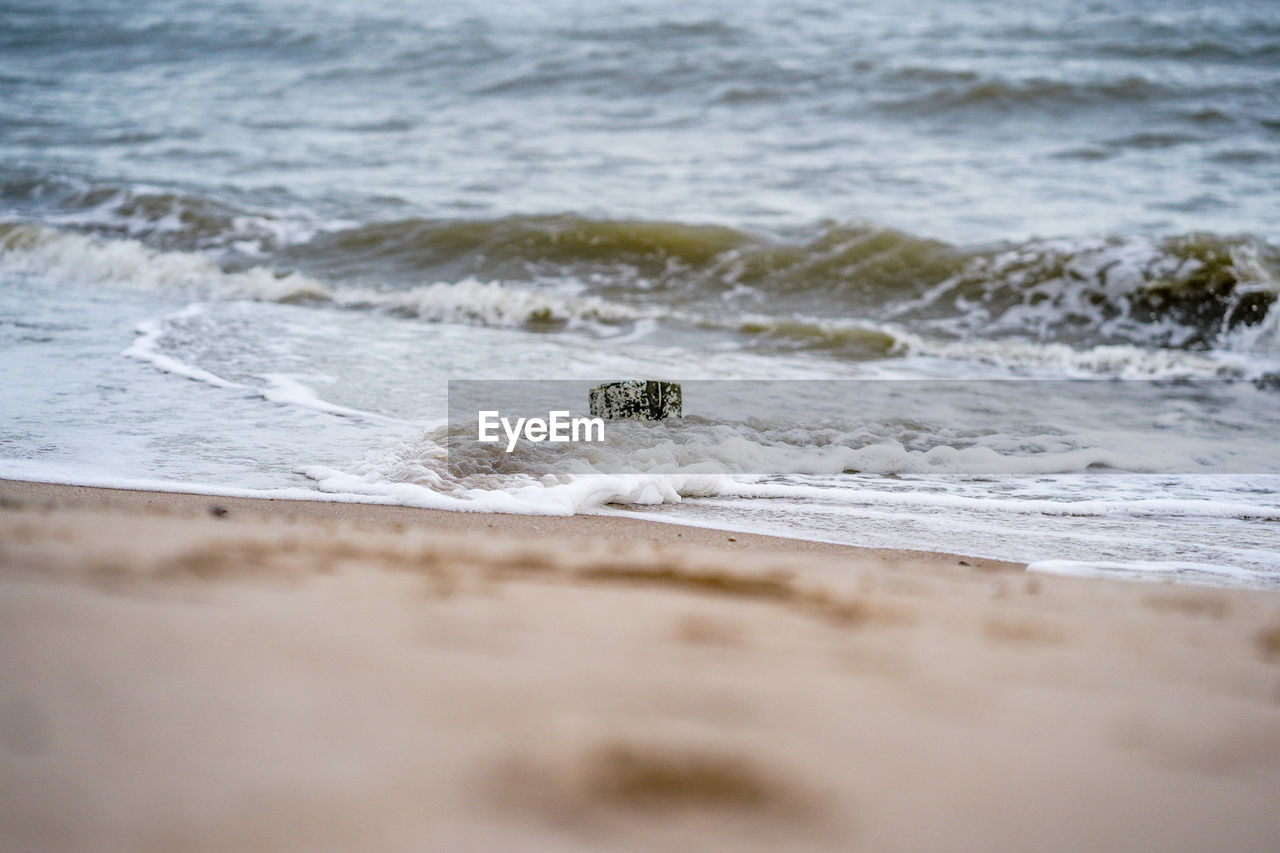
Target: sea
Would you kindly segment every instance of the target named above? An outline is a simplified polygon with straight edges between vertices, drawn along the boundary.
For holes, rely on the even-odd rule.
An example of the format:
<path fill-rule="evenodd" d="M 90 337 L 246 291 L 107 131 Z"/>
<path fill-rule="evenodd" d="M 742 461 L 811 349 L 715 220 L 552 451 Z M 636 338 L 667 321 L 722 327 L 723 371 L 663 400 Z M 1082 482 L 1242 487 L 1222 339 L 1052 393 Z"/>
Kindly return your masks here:
<path fill-rule="evenodd" d="M 2 0 L 0 33 L 0 477 L 52 482 L 549 515 L 599 513 L 835 542 L 1020 560 L 1043 572 L 1280 589 L 1280 6 L 1272 0 L 962 0 L 710 2 L 300 2 L 296 0 Z M 570 382 L 581 389 L 622 378 L 686 381 L 686 428 L 628 423 L 625 442 L 540 469 L 449 456 L 451 381 Z M 875 389 L 919 389 L 990 417 L 985 431 L 958 428 L 934 408 L 825 411 L 826 398 L 871 399 Z M 699 410 L 698 382 L 711 382 L 741 406 L 733 416 Z M 798 405 L 769 405 L 759 388 L 802 388 Z"/>

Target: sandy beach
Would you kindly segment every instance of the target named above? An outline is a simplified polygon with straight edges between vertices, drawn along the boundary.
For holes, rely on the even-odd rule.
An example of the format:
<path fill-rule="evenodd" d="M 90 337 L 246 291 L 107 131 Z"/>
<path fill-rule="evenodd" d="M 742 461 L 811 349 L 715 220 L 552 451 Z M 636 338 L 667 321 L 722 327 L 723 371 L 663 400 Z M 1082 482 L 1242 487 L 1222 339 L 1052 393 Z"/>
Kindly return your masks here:
<path fill-rule="evenodd" d="M 1019 566 L 949 555 L 868 550 L 604 517 L 543 518 L 430 512 L 395 507 L 217 498 L 1 481 L 0 506 L 0 832 L 6 850 L 536 850 L 555 849 L 1144 850 L 1272 850 L 1280 825 L 1280 597 L 1272 593 L 1037 576 Z"/>

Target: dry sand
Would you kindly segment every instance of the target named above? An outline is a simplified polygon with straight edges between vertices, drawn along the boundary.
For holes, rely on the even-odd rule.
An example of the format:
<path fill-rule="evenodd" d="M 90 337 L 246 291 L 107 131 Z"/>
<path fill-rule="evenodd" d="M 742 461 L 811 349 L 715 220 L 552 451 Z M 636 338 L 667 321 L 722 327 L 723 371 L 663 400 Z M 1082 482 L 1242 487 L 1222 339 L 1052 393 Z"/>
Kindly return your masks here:
<path fill-rule="evenodd" d="M 934 554 L 883 552 L 608 518 L 557 519 L 436 513 L 398 508 L 143 493 L 0 482 L 0 850 L 350 850 L 743 849 L 942 850 L 1275 850 L 1280 836 L 1280 595 L 1029 575 L 1020 566 Z"/>

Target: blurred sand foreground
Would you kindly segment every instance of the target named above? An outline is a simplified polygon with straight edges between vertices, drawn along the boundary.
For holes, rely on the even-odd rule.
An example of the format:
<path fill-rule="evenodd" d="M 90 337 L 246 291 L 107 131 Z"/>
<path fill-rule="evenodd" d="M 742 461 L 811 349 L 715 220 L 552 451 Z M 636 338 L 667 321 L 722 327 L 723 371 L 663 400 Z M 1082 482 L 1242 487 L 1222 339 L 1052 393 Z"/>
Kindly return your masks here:
<path fill-rule="evenodd" d="M 0 849 L 25 850 L 506 850 L 588 849 L 1113 850 L 1275 850 L 1280 836 L 1280 594 L 1032 576 L 1018 566 L 940 555 L 871 551 L 607 518 L 557 519 L 435 513 L 396 508 L 124 492 L 0 482 Z"/>

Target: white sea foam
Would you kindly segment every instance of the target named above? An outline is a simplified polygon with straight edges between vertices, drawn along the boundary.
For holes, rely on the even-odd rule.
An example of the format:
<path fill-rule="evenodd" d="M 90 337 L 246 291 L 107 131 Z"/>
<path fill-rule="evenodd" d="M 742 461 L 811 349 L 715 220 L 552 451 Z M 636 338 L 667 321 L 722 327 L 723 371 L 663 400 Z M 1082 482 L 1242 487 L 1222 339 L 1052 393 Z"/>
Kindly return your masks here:
<path fill-rule="evenodd" d="M 890 440 L 856 447 L 832 441 L 830 430 L 762 430 L 747 424 L 684 424 L 676 431 L 661 425 L 612 423 L 606 444 L 524 447 L 514 455 L 490 445 L 468 440 L 458 431 L 451 447 L 449 427 L 434 428 L 369 456 L 345 472 L 312 469 L 305 472 L 326 489 L 416 495 L 418 488 L 468 501 L 512 501 L 510 511 L 543 511 L 553 505 L 558 513 L 590 511 L 604 505 L 675 503 L 692 496 L 863 500 L 856 491 L 760 482 L 761 477 L 806 475 L 830 478 L 852 471 L 888 475 L 986 475 L 1023 476 L 1085 471 L 1098 466 L 1134 469 L 1134 460 L 1114 451 L 1094 447 L 1024 454 L 998 452 L 992 448 L 939 446 L 917 451 Z M 1081 505 L 1073 510 L 1053 501 L 1025 502 L 1027 512 L 1099 513 L 1113 508 L 1100 505 Z M 898 497 L 906 506 L 963 499 L 923 495 Z M 1114 510 L 1128 506 L 1117 501 Z M 1169 510 L 1172 504 L 1150 510 Z"/>
<path fill-rule="evenodd" d="M 898 329 L 903 353 L 968 362 L 978 362 L 1019 369 L 1039 369 L 1046 375 L 1073 377 L 1112 376 L 1122 378 L 1229 377 L 1252 376 L 1258 371 L 1258 361 L 1236 352 L 1195 352 L 1172 349 L 1154 349 L 1125 344 L 1110 344 L 1079 348 L 1060 343 L 1040 343 L 1012 340 L 982 340 L 946 341 L 933 339 Z"/>
<path fill-rule="evenodd" d="M 452 322 L 505 327 L 518 327 L 550 323 L 576 326 L 588 323 L 609 323 L 630 322 L 654 316 L 655 311 L 634 308 L 592 297 L 567 297 L 544 290 L 522 288 L 471 279 L 465 279 L 452 283 L 439 282 L 398 291 L 345 287 L 335 290 L 331 296 L 335 303 L 355 307 L 377 308 L 436 322 Z"/>
<path fill-rule="evenodd" d="M 666 503 L 680 503 L 684 498 L 720 495 L 731 484 L 728 478 L 703 475 L 633 475 L 569 477 L 559 481 L 541 482 L 534 478 L 510 478 L 505 488 L 457 487 L 441 492 L 427 478 L 414 482 L 389 481 L 370 471 L 352 473 L 315 465 L 302 470 L 323 492 L 341 494 L 365 494 L 414 506 L 464 511 L 565 516 L 595 512 L 608 505 L 649 506 Z"/>
<path fill-rule="evenodd" d="M 1150 560 L 1104 561 L 1051 559 L 1030 562 L 1027 566 L 1028 571 L 1055 575 L 1086 578 L 1106 578 L 1153 582 L 1173 582 L 1196 585 L 1280 589 L 1280 578 L 1254 570 L 1236 567 L 1223 563 L 1205 563 L 1173 560 L 1157 561 Z"/>
<path fill-rule="evenodd" d="M 204 254 L 189 252 L 163 252 L 151 249 L 136 240 L 107 240 L 36 225 L 16 225 L 0 231 L 0 269 L 11 273 L 37 275 L 65 281 L 157 290 L 208 298 L 244 298 L 265 301 L 291 301 L 329 298 L 329 290 L 324 284 L 297 273 L 281 276 L 258 266 L 241 272 L 225 272 Z"/>
<path fill-rule="evenodd" d="M 73 201 L 67 209 L 43 212 L 42 222 L 63 228 L 107 231 L 138 239 L 175 239 L 212 248 L 230 246 L 248 255 L 265 255 L 269 250 L 308 242 L 322 232 L 352 227 L 358 224 L 350 220 L 321 220 L 298 205 L 275 209 L 268 213 L 247 213 L 204 199 L 179 195 L 160 187 L 137 183 L 127 187 L 103 188 L 81 180 L 60 177 L 55 183 L 54 192 L 69 191 L 78 202 L 93 200 L 87 207 Z"/>
<path fill-rule="evenodd" d="M 382 309 L 435 322 L 455 322 L 504 327 L 521 327 L 542 322 L 575 325 L 633 321 L 656 315 L 654 311 L 620 305 L 592 297 L 568 297 L 545 291 L 467 279 L 451 283 L 439 282 L 402 290 L 386 290 L 364 287 L 332 287 L 298 272 L 280 275 L 258 266 L 241 272 L 226 272 L 207 256 L 196 252 L 165 252 L 154 250 L 133 239 L 111 240 L 34 225 L 10 225 L 7 231 L 0 230 L 0 270 L 75 282 L 159 290 L 198 297 L 281 302 L 316 301 L 349 307 Z"/>
<path fill-rule="evenodd" d="M 1235 519 L 1255 521 L 1280 521 L 1280 506 L 1205 498 L 1142 498 L 1129 496 L 1118 499 L 1082 499 L 1066 497 L 1058 499 L 987 497 L 919 491 L 896 493 L 874 490 L 776 483 L 739 483 L 725 493 L 744 498 L 788 498 L 849 505 L 868 504 L 881 508 L 956 510 L 975 510 L 1000 514 L 1084 518 L 1140 518 Z"/>
<path fill-rule="evenodd" d="M 11 480 L 152 492 L 174 492 L 219 497 L 236 497 L 283 500 L 308 500 L 341 503 L 361 503 L 385 505 L 412 505 L 393 497 L 384 497 L 363 492 L 344 493 L 335 491 L 318 492 L 311 488 L 295 487 L 259 489 L 235 487 L 197 481 L 95 475 L 84 471 L 84 467 L 78 465 L 71 469 L 30 460 L 14 459 L 0 459 L 0 477 Z M 443 498 L 438 508 L 453 509 L 448 498 Z"/>
<path fill-rule="evenodd" d="M 163 350 L 162 343 L 165 333 L 172 325 L 200 316 L 206 309 L 203 303 L 194 303 L 163 319 L 148 320 L 139 324 L 135 341 L 122 352 L 123 356 L 146 362 L 165 372 L 217 387 L 259 397 L 272 403 L 298 407 L 341 417 L 348 417 L 377 423 L 421 426 L 420 422 L 392 418 L 376 413 L 339 405 L 322 399 L 315 391 L 297 378 L 289 375 L 273 373 L 260 375 L 267 385 L 259 386 L 230 380 L 197 366 L 190 364 Z"/>
<path fill-rule="evenodd" d="M 1261 324 L 1233 324 L 1234 311 L 1254 296 L 1275 300 L 1280 284 L 1255 242 L 1215 241 L 1198 234 L 1171 240 L 1145 238 L 1034 240 L 993 254 L 975 256 L 961 272 L 942 281 L 917 298 L 897 305 L 886 319 L 914 318 L 924 327 L 967 339 L 979 334 L 985 343 L 997 340 L 1063 343 L 1084 329 L 1093 340 L 1175 348 L 1206 339 L 1216 350 L 1277 353 L 1275 302 Z M 1136 305 L 1162 310 L 1181 297 L 1213 305 L 1221 316 L 1217 329 L 1177 323 L 1170 312 L 1141 317 Z M 1044 354 L 1079 367 L 1096 370 L 1095 358 L 1131 360 L 1130 348 L 1095 347 L 1074 355 L 1063 348 L 1048 348 Z M 1145 373 L 1153 366 L 1139 360 L 1135 368 Z M 1214 266 L 1209 267 L 1200 255 L 1213 256 Z M 1012 355 L 995 346 L 992 354 Z"/>
<path fill-rule="evenodd" d="M 138 338 L 121 353 L 126 357 L 148 362 L 162 371 L 218 387 L 230 389 L 242 389 L 247 387 L 225 379 L 201 368 L 186 363 L 160 351 L 158 346 L 166 327 L 166 320 L 184 320 L 201 314 L 205 308 L 199 303 L 195 303 L 168 318 L 144 321 L 137 326 Z"/>
<path fill-rule="evenodd" d="M 337 404 L 324 400 L 311 388 L 294 376 L 273 373 L 260 376 L 269 383 L 265 388 L 255 389 L 263 398 L 273 403 L 294 406 L 337 416 L 390 424 L 417 425 L 418 422 L 392 418 L 379 414 Z"/>

